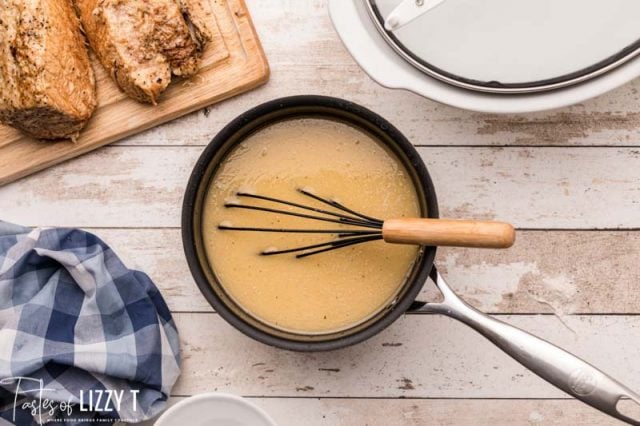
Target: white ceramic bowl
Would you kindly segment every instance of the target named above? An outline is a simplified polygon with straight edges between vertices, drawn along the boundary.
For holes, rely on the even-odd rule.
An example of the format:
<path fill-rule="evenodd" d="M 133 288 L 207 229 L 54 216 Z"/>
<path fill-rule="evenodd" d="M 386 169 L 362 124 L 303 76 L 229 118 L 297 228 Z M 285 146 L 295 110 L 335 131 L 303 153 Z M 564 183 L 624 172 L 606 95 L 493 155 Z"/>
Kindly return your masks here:
<path fill-rule="evenodd" d="M 546 110 L 572 105 L 607 92 L 626 83 L 640 75 L 640 57 L 633 60 L 601 76 L 578 85 L 546 92 L 516 95 L 490 94 L 459 88 L 440 81 L 426 75 L 401 58 L 384 40 L 371 20 L 362 0 L 329 0 L 329 9 L 334 26 L 346 47 L 354 58 L 369 76 L 386 88 L 405 89 L 439 102 L 464 109 L 493 113 L 522 113 Z"/>
<path fill-rule="evenodd" d="M 274 420 L 269 417 L 264 411 L 245 399 L 234 395 L 222 393 L 207 393 L 190 397 L 174 405 L 165 411 L 155 423 L 155 426 L 270 426 L 277 426 Z"/>

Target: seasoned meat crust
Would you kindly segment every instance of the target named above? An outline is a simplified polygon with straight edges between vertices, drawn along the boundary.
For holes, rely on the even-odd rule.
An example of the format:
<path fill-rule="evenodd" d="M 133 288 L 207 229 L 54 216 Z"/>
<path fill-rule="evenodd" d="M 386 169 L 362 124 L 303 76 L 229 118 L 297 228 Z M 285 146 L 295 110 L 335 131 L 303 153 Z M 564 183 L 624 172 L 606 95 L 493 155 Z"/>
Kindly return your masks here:
<path fill-rule="evenodd" d="M 33 137 L 45 139 L 74 138 L 84 126 L 96 107 L 95 79 L 78 21 L 69 0 L 0 0 L 0 121 L 22 130 Z"/>
<path fill-rule="evenodd" d="M 191 76 L 197 72 L 204 44 L 209 40 L 207 29 L 200 21 L 200 17 L 211 10 L 208 2 L 200 0 L 74 0 L 78 12 L 83 26 L 92 47 L 102 64 L 122 90 L 136 100 L 155 104 L 159 96 L 170 83 L 172 74 L 179 76 Z M 193 3 L 193 10 L 189 7 Z"/>
<path fill-rule="evenodd" d="M 212 40 L 214 33 L 214 27 L 216 24 L 215 16 L 210 3 L 211 0 L 180 0 L 180 6 L 186 21 L 189 25 L 194 38 L 202 45 Z M 203 49 L 204 45 L 200 48 Z"/>

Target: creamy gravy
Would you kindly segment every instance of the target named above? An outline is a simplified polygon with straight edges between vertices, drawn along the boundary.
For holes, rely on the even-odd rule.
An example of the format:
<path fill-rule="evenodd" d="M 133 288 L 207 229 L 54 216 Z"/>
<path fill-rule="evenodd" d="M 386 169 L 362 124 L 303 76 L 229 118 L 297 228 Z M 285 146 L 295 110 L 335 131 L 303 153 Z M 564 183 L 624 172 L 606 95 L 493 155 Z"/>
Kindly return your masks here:
<path fill-rule="evenodd" d="M 216 228 L 222 221 L 237 226 L 334 229 L 340 225 L 263 212 L 224 208 L 225 201 L 235 200 L 234 194 L 239 190 L 321 207 L 317 202 L 297 192 L 296 188 L 311 188 L 317 195 L 334 199 L 359 212 L 380 218 L 420 217 L 420 210 L 417 195 L 408 173 L 396 157 L 384 146 L 369 135 L 347 124 L 321 118 L 305 118 L 280 122 L 258 131 L 236 146 L 223 162 L 214 176 L 206 197 L 203 212 L 203 235 L 209 262 L 229 296 L 247 312 L 261 321 L 283 330 L 307 334 L 328 333 L 348 328 L 364 321 L 384 308 L 398 293 L 417 256 L 418 247 L 387 244 L 380 241 L 371 242 L 299 259 L 292 254 L 261 256 L 260 252 L 267 248 L 290 248 L 332 240 L 334 235 L 284 234 L 229 231 Z M 257 200 L 242 198 L 239 202 L 283 209 L 287 207 Z"/>

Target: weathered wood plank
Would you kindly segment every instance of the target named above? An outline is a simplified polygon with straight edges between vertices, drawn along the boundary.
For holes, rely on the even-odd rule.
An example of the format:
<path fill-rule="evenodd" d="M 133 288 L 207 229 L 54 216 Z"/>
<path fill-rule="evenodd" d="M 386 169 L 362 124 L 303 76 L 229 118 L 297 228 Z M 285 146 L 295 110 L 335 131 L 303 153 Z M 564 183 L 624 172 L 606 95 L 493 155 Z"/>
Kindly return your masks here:
<path fill-rule="evenodd" d="M 423 148 L 418 149 L 430 169 L 437 190 L 442 217 L 496 218 L 513 222 L 519 228 L 640 228 L 640 150 L 627 148 Z M 3 219 L 28 224 L 62 225 L 108 227 L 177 227 L 180 223 L 181 199 L 191 170 L 202 149 L 198 147 L 108 147 L 93 154 L 43 172 L 0 189 L 0 202 Z"/>
<path fill-rule="evenodd" d="M 414 315 L 401 318 L 388 329 L 366 342 L 343 350 L 325 353 L 295 353 L 269 347 L 242 335 L 216 314 L 176 314 L 175 319 L 182 335 L 183 373 L 173 391 L 174 395 L 188 395 L 209 391 L 217 391 L 256 396 L 354 397 L 508 398 L 566 398 L 564 394 L 513 361 L 475 332 L 454 321 L 440 316 Z M 640 342 L 640 316 L 571 316 L 561 321 L 553 316 L 521 315 L 500 318 L 560 345 L 636 389 L 640 388 L 640 370 L 637 365 L 638 349 Z"/>
<path fill-rule="evenodd" d="M 557 426 L 573 425 L 596 426 L 619 425 L 620 423 L 601 413 L 579 402 L 571 400 L 502 400 L 468 399 L 449 400 L 443 399 L 346 399 L 324 398 L 262 398 L 252 397 L 248 400 L 264 409 L 280 426 L 300 426 L 300 413 L 304 413 L 304 426 L 372 426 L 376 425 L 393 426 L 455 425 L 460 426 L 506 426 L 530 424 L 535 425 L 539 424 Z M 171 406 L 185 397 L 174 397 L 170 399 Z M 139 426 L 151 426 L 153 422 L 148 420 Z"/>
<path fill-rule="evenodd" d="M 554 312 L 561 315 L 576 313 L 640 313 L 640 295 L 635 284 L 640 281 L 640 270 L 636 267 L 640 244 L 640 233 L 633 231 L 520 231 L 516 243 L 512 249 L 504 251 L 443 248 L 439 250 L 437 264 L 450 283 L 466 301 L 483 310 L 495 313 L 543 313 Z M 188 311 L 211 312 L 211 308 L 199 291 L 191 276 L 183 254 L 180 229 L 90 229 L 107 241 L 129 266 L 146 271 L 159 286 L 173 311 Z M 435 289 L 428 284 L 420 297 L 425 301 L 435 297 Z"/>
<path fill-rule="evenodd" d="M 249 0 L 248 5 L 273 70 L 270 83 L 260 89 L 210 108 L 208 116 L 199 113 L 126 140 L 125 144 L 163 144 L 176 145 L 205 143 L 231 119 L 245 110 L 267 100 L 294 94 L 321 94 L 345 97 L 371 108 L 391 120 L 416 144 L 441 145 L 626 145 L 640 145 L 640 79 L 606 95 L 576 106 L 548 112 L 516 116 L 498 116 L 464 111 L 441 105 L 408 92 L 386 89 L 373 82 L 357 65 L 341 43 L 330 22 L 325 0 L 301 0 L 271 1 Z"/>
<path fill-rule="evenodd" d="M 447 424 L 464 425 L 559 424 L 601 425 L 618 424 L 574 400 L 420 399 L 342 399 L 333 397 L 549 398 L 566 396 L 527 372 L 473 332 L 446 318 L 420 315 L 407 316 L 370 341 L 342 351 L 318 354 L 298 354 L 267 347 L 241 335 L 212 312 L 194 285 L 182 253 L 179 230 L 180 201 L 189 172 L 204 145 L 232 118 L 258 103 L 281 96 L 308 93 L 343 96 L 375 110 L 397 125 L 415 144 L 446 146 L 500 145 L 541 146 L 640 145 L 640 80 L 586 103 L 557 111 L 520 116 L 493 116 L 452 109 L 407 92 L 383 89 L 366 76 L 349 56 L 331 27 L 324 0 L 247 1 L 272 67 L 272 82 L 257 90 L 123 141 L 124 147 L 107 148 L 0 190 L 0 218 L 25 224 L 112 227 L 119 229 L 95 229 L 130 265 L 147 271 L 157 282 L 173 310 L 208 312 L 175 314 L 183 342 L 184 374 L 174 392 L 177 396 L 216 390 L 249 395 L 283 426 L 300 424 L 300 412 L 308 425 L 375 425 Z M 435 179 L 443 213 L 452 216 L 499 217 L 526 228 L 640 228 L 639 155 L 636 149 L 522 149 L 451 149 L 439 147 L 421 150 Z M 632 231 L 520 231 L 515 248 L 502 252 L 454 249 L 440 250 L 438 262 L 453 287 L 474 305 L 493 312 L 638 313 L 636 253 L 640 253 L 640 233 Z M 639 390 L 640 373 L 636 367 L 640 334 L 640 316 L 525 316 L 500 317 L 568 348 Z M 129 229 L 125 227 L 159 227 L 164 229 Z M 195 146 L 166 148 L 148 146 Z"/>

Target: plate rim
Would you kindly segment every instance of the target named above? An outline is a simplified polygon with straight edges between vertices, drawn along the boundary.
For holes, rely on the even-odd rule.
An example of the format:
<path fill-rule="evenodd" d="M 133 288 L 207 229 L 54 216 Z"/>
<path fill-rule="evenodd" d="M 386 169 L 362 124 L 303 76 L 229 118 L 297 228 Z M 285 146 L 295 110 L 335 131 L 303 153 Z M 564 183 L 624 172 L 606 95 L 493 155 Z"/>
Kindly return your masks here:
<path fill-rule="evenodd" d="M 264 420 L 269 426 L 278 426 L 274 420 L 264 410 L 245 398 L 237 395 L 221 392 L 208 392 L 190 396 L 168 408 L 154 421 L 154 426 L 162 426 L 164 422 L 170 420 L 172 415 L 178 412 L 186 406 L 202 400 L 209 400 L 230 401 L 239 403 L 244 406 L 249 408 Z"/>
<path fill-rule="evenodd" d="M 381 37 L 393 50 L 412 66 L 429 76 L 451 85 L 465 89 L 486 93 L 505 94 L 525 94 L 555 90 L 572 86 L 594 79 L 611 71 L 640 56 L 640 37 L 634 42 L 614 54 L 609 56 L 594 64 L 570 73 L 547 79 L 529 82 L 517 83 L 501 83 L 497 81 L 485 82 L 453 74 L 427 62 L 414 54 L 391 32 L 385 29 L 382 20 L 382 16 L 374 0 L 361 0 L 365 5 L 370 18 Z"/>
<path fill-rule="evenodd" d="M 640 58 L 630 61 L 607 74 L 580 84 L 552 91 L 516 95 L 492 94 L 468 90 L 447 84 L 426 75 L 404 61 L 382 40 L 370 19 L 366 15 L 364 23 L 361 15 L 367 13 L 361 0 L 328 0 L 329 12 L 333 25 L 343 44 L 357 63 L 374 81 L 387 88 L 407 90 L 437 102 L 466 110 L 498 114 L 518 114 L 544 111 L 569 106 L 603 94 L 633 80 L 640 75 Z"/>

